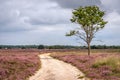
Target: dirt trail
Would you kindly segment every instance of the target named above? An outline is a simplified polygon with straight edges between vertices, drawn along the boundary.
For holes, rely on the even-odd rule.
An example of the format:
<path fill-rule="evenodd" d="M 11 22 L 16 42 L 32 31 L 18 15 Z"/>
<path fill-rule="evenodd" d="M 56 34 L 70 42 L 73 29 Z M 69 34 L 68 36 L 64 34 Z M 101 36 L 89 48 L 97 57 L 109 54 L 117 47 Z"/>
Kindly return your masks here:
<path fill-rule="evenodd" d="M 85 75 L 78 70 L 78 69 L 73 66 L 62 61 L 57 60 L 52 58 L 52 57 L 49 56 L 49 54 L 41 54 L 43 55 L 39 55 L 42 65 L 41 64 L 41 69 L 33 76 L 28 79 L 31 80 L 86 80 L 84 78 L 82 79 L 78 79 L 78 75 L 84 76 L 82 75 Z"/>

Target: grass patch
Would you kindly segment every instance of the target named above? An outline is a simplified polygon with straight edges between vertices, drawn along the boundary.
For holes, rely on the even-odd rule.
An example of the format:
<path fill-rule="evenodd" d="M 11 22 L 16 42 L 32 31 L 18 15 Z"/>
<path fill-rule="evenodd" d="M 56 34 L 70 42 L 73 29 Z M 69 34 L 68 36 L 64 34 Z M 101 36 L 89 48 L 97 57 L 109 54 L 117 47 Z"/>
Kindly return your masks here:
<path fill-rule="evenodd" d="M 99 68 L 103 66 L 108 66 L 112 72 L 111 75 L 115 75 L 120 76 L 120 57 L 116 56 L 110 56 L 102 58 L 95 59 L 97 60 L 93 63 L 92 67 L 95 68 Z"/>
<path fill-rule="evenodd" d="M 119 67 L 120 65 L 120 58 L 116 56 L 109 56 L 107 57 L 96 59 L 95 64 L 94 62 L 93 67 L 97 67 L 96 68 L 106 65 L 109 66 L 114 69 Z"/>

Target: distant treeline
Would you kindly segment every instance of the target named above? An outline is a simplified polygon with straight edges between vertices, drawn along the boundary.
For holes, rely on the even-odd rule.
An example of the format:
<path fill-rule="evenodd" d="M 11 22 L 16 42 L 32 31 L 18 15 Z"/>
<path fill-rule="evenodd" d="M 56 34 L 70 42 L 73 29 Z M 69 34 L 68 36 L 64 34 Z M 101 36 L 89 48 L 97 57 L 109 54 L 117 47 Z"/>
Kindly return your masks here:
<path fill-rule="evenodd" d="M 87 47 L 85 46 L 77 46 L 63 45 L 54 45 L 50 46 L 42 45 L 0 45 L 0 49 L 17 49 L 15 48 L 20 49 L 32 49 L 30 48 L 35 49 L 87 49 Z M 120 49 L 120 46 L 114 46 L 113 44 L 113 46 L 99 45 L 93 45 L 92 44 L 91 49 Z"/>

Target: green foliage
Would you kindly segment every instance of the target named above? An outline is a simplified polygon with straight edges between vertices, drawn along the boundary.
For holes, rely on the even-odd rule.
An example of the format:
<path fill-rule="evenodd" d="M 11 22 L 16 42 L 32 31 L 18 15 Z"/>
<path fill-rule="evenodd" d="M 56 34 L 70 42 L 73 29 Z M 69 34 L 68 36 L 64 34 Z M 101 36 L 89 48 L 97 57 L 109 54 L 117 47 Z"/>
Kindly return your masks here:
<path fill-rule="evenodd" d="M 71 21 L 72 22 L 76 23 L 80 25 L 80 27 L 70 31 L 70 32 L 65 35 L 68 36 L 73 36 L 73 35 L 81 39 L 87 43 L 88 47 L 88 55 L 90 55 L 90 44 L 92 40 L 95 36 L 95 33 L 104 28 L 104 27 L 107 22 L 103 20 L 103 17 L 105 13 L 98 8 L 100 7 L 94 6 L 87 6 L 85 7 L 79 7 L 79 8 L 74 10 L 72 13 L 73 15 Z"/>
<path fill-rule="evenodd" d="M 1 49 L 2 49 L 1 45 L 0 48 Z"/>
<path fill-rule="evenodd" d="M 38 49 L 44 49 L 45 48 L 44 45 L 40 45 L 39 44 Z"/>
<path fill-rule="evenodd" d="M 80 46 L 76 46 L 68 45 L 50 45 L 52 46 L 48 45 L 50 46 L 42 45 L 0 45 L 0 48 L 3 49 L 44 49 L 42 48 L 49 49 L 76 49 L 80 48 Z"/>
<path fill-rule="evenodd" d="M 76 34 L 76 31 L 75 30 L 71 30 L 70 33 L 67 33 L 66 36 L 71 36 Z"/>
<path fill-rule="evenodd" d="M 96 31 L 104 27 L 104 25 L 108 22 L 106 22 L 101 18 L 103 17 L 105 13 L 102 11 L 100 11 L 99 7 L 95 6 L 85 6 L 87 7 L 82 8 L 84 7 L 81 7 L 77 9 L 76 8 L 73 12 L 73 16 L 71 20 L 73 22 L 75 22 L 82 25 L 81 27 L 83 28 L 88 27 L 86 28 L 91 28 Z M 95 25 L 94 27 L 92 26 Z"/>
<path fill-rule="evenodd" d="M 44 48 L 49 49 L 87 49 L 87 47 L 85 46 L 79 46 L 65 45 L 56 45 L 48 46 L 44 45 L 43 44 Z M 32 49 L 30 48 L 34 49 L 38 49 L 38 46 L 40 45 L 25 45 L 27 46 L 23 45 L 16 46 L 14 45 L 0 45 L 0 49 Z M 92 44 L 91 49 L 115 49 L 116 52 L 116 48 L 118 52 L 119 51 L 120 53 L 120 46 L 114 46 L 116 45 L 111 46 L 103 45 L 93 45 Z"/>
<path fill-rule="evenodd" d="M 75 46 L 63 45 L 55 45 L 51 46 L 46 46 L 46 49 L 79 49 L 81 47 L 79 46 Z"/>
<path fill-rule="evenodd" d="M 80 7 L 77 9 L 76 9 L 72 12 L 73 14 L 71 21 L 72 22 L 74 22 L 81 25 L 81 29 L 86 33 L 89 35 L 87 36 L 92 38 L 94 36 L 94 32 L 95 33 L 101 29 L 104 28 L 104 27 L 107 22 L 103 20 L 103 17 L 105 13 L 103 12 L 105 11 L 100 11 L 99 7 L 95 6 L 88 6 L 84 7 Z M 77 34 L 79 30 L 77 29 L 75 30 L 70 31 L 69 35 L 68 33 L 67 36 L 71 36 Z"/>

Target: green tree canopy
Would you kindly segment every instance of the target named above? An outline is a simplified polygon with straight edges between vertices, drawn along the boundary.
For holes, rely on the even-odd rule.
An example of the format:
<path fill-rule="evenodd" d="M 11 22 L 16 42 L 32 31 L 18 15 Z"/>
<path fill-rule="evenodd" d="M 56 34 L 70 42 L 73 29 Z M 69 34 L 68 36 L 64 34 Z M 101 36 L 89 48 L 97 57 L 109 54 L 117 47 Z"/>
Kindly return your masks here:
<path fill-rule="evenodd" d="M 90 55 L 90 44 L 92 40 L 95 36 L 95 33 L 104 28 L 104 27 L 107 22 L 106 21 L 105 22 L 103 18 L 105 14 L 103 10 L 102 12 L 99 8 L 100 7 L 94 6 L 88 6 L 84 7 L 80 7 L 77 9 L 73 10 L 72 14 L 73 12 L 73 15 L 71 21 L 72 22 L 76 23 L 80 25 L 80 27 L 70 31 L 70 32 L 65 35 L 68 36 L 72 36 L 74 35 L 86 42 L 88 46 L 88 55 Z"/>

